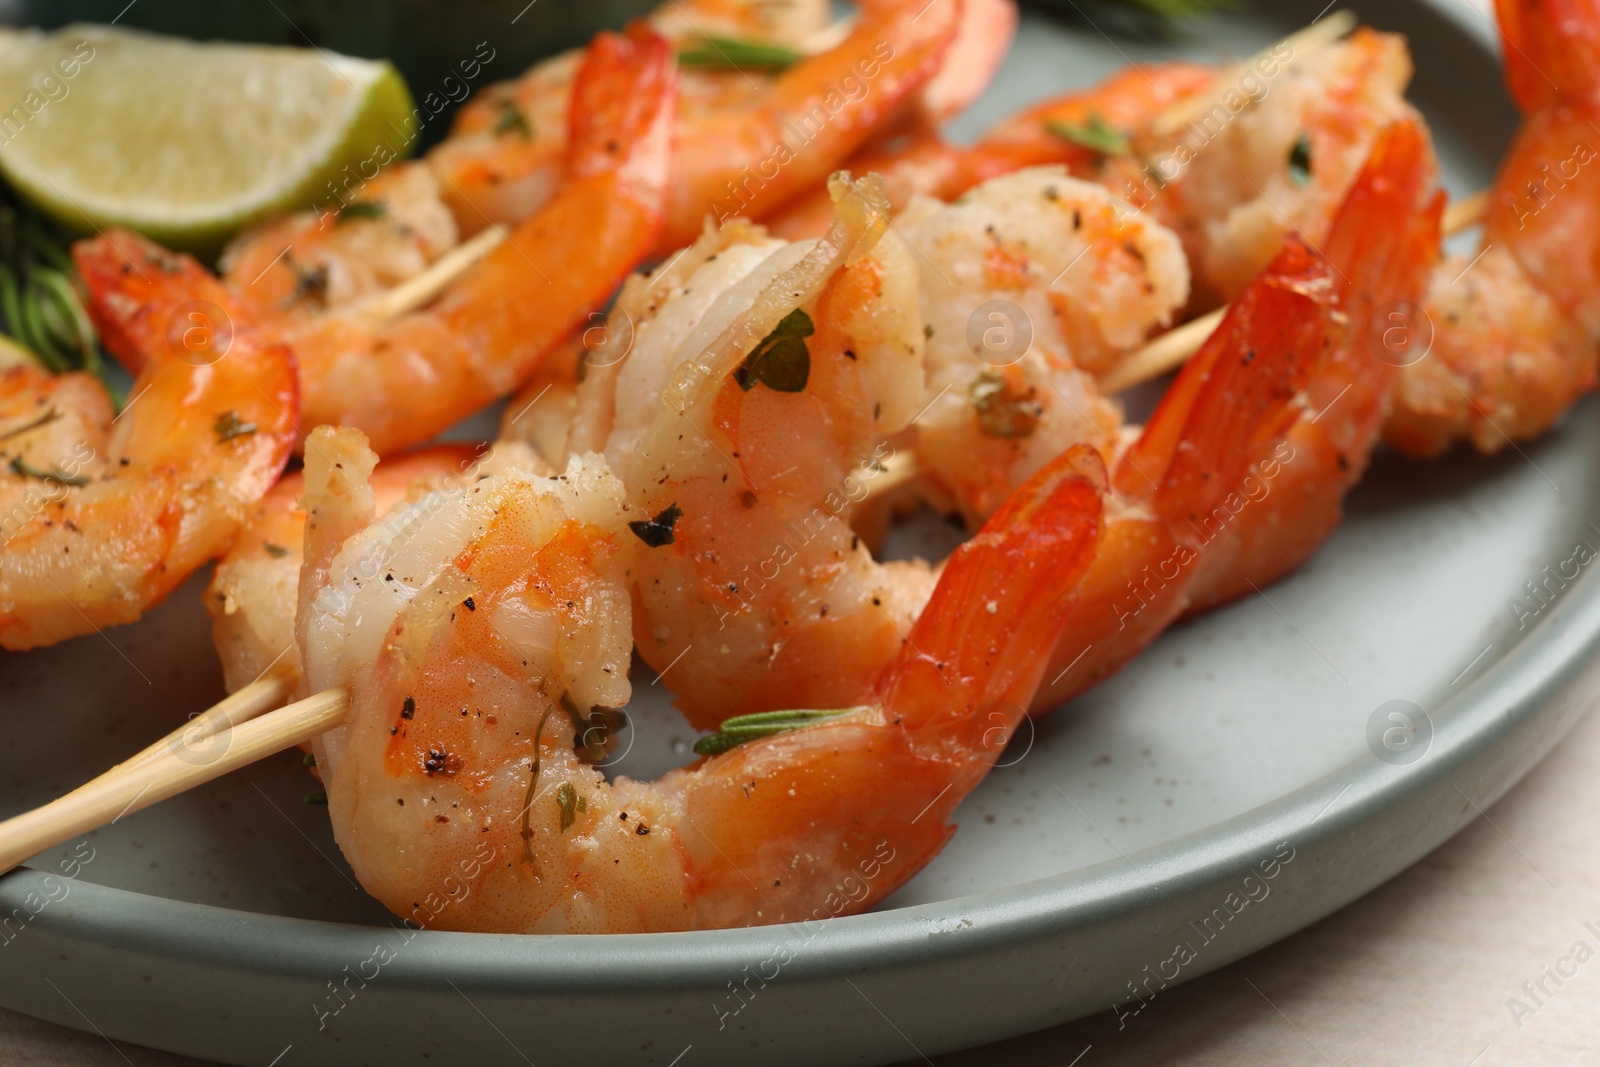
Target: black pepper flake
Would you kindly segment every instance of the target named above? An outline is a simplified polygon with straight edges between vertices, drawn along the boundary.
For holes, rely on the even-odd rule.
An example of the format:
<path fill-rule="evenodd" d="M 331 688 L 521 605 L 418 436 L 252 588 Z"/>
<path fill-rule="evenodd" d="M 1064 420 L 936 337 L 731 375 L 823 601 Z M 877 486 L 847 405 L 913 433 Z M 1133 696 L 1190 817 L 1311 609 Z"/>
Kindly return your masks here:
<path fill-rule="evenodd" d="M 403 719 L 410 720 L 414 717 L 415 709 L 415 701 L 413 696 L 407 696 L 404 700 L 401 715 Z"/>
<path fill-rule="evenodd" d="M 460 759 L 446 750 L 442 749 L 430 749 L 422 761 L 424 772 L 429 776 L 443 776 L 448 777 L 453 775 L 460 769 Z"/>
<path fill-rule="evenodd" d="M 1289 180 L 1295 185 L 1304 187 L 1310 183 L 1313 177 L 1312 146 L 1308 133 L 1302 132 L 1291 147 L 1288 159 Z"/>
<path fill-rule="evenodd" d="M 475 604 L 474 599 L 468 595 L 462 603 L 465 608 L 470 611 L 475 611 Z"/>
<path fill-rule="evenodd" d="M 651 519 L 631 521 L 628 525 L 631 531 L 648 547 L 655 548 L 673 544 L 675 537 L 674 531 L 676 523 L 682 516 L 683 512 L 675 502 Z"/>
<path fill-rule="evenodd" d="M 648 835 L 650 831 L 648 825 L 640 824 L 635 831 L 638 836 L 644 836 Z"/>

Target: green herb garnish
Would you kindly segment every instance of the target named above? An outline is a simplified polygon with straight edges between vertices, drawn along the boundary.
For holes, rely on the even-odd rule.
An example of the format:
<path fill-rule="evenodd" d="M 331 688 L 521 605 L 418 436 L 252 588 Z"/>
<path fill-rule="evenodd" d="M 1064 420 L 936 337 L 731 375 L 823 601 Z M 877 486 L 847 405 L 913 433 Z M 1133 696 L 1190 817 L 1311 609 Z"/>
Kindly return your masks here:
<path fill-rule="evenodd" d="M 701 738 L 695 744 L 694 751 L 701 756 L 714 756 L 748 742 L 788 732 L 818 723 L 838 718 L 864 710 L 861 706 L 852 708 L 825 710 L 805 709 L 775 711 L 734 717 L 724 721 L 717 732 Z"/>
<path fill-rule="evenodd" d="M 578 813 L 586 812 L 587 806 L 586 799 L 577 793 L 574 787 L 569 783 L 564 783 L 557 788 L 556 802 L 560 811 L 560 829 L 563 834 L 575 820 Z"/>
<path fill-rule="evenodd" d="M 101 378 L 111 390 L 96 330 L 86 313 L 76 268 L 68 252 L 71 238 L 55 223 L 14 196 L 7 188 L 0 187 L 0 328 L 17 341 L 40 366 L 53 373 L 85 371 Z M 120 403 L 120 397 L 115 390 L 112 397 Z"/>
<path fill-rule="evenodd" d="M 1290 180 L 1297 186 L 1306 186 L 1312 181 L 1312 145 L 1308 134 L 1302 132 L 1296 140 L 1289 153 L 1288 164 Z"/>
<path fill-rule="evenodd" d="M 1092 113 L 1086 125 L 1079 125 L 1058 121 L 1045 121 L 1047 131 L 1065 140 L 1105 156 L 1125 157 L 1131 155 L 1131 147 L 1128 135 L 1111 127 L 1099 113 Z"/>
<path fill-rule="evenodd" d="M 48 424 L 60 418 L 62 413 L 52 406 L 39 416 L 0 435 L 0 440 L 4 440 L 21 435 Z"/>
<path fill-rule="evenodd" d="M 802 52 L 781 45 L 719 36 L 706 36 L 704 46 L 680 51 L 677 57 L 680 66 L 693 68 L 717 70 L 754 70 L 774 72 L 785 70 L 805 57 Z"/>
<path fill-rule="evenodd" d="M 763 338 L 734 372 L 735 379 L 742 389 L 748 391 L 758 383 L 779 392 L 800 392 L 804 390 L 809 378 L 810 358 L 805 339 L 815 333 L 813 322 L 803 310 L 796 309 L 784 317 L 769 335 Z"/>
<path fill-rule="evenodd" d="M 533 140 L 534 132 L 527 118 L 514 101 L 509 99 L 504 99 L 499 102 L 499 112 L 491 129 L 492 133 L 496 138 L 516 131 L 525 140 Z"/>
<path fill-rule="evenodd" d="M 1177 34 L 1185 28 L 1184 24 L 1222 10 L 1238 10 L 1246 6 L 1246 0 L 1077 0 L 1073 3 L 1060 5 L 1063 13 L 1106 26 L 1109 30 L 1159 37 L 1169 37 Z M 1052 2 L 1046 6 L 1057 6 Z"/>
<path fill-rule="evenodd" d="M 1042 409 L 1032 388 L 1020 393 L 1001 373 L 985 369 L 969 386 L 969 401 L 976 410 L 980 431 L 987 436 L 1013 439 L 1031 436 L 1042 415 Z"/>
<path fill-rule="evenodd" d="M 363 200 L 352 202 L 341 209 L 337 214 L 334 221 L 336 225 L 353 221 L 378 219 L 387 217 L 389 213 L 386 203 L 380 200 Z"/>
<path fill-rule="evenodd" d="M 619 708 L 597 705 L 584 709 L 580 708 L 569 692 L 564 692 L 560 700 L 561 707 L 566 710 L 574 726 L 574 747 L 583 762 L 593 765 L 603 764 L 607 757 L 607 746 L 613 736 L 627 726 L 628 720 L 624 711 Z"/>
<path fill-rule="evenodd" d="M 250 435 L 257 432 L 258 427 L 255 423 L 242 421 L 236 411 L 231 410 L 218 414 L 213 427 L 219 444 L 237 437 Z"/>
<path fill-rule="evenodd" d="M 675 524 L 682 516 L 683 512 L 674 502 L 653 518 L 628 522 L 629 528 L 646 546 L 653 548 L 661 547 L 672 544 L 675 538 Z"/>
<path fill-rule="evenodd" d="M 328 805 L 328 797 L 325 789 L 317 789 L 305 795 L 303 799 L 304 803 L 309 805 L 324 806 Z"/>
<path fill-rule="evenodd" d="M 20 476 L 77 487 L 81 487 L 89 484 L 89 477 L 68 474 L 56 468 L 42 469 L 34 467 L 20 457 L 12 457 L 9 463 L 10 469 Z"/>
<path fill-rule="evenodd" d="M 262 541 L 262 547 L 270 557 L 277 559 L 285 558 L 291 554 L 291 549 L 269 541 Z"/>

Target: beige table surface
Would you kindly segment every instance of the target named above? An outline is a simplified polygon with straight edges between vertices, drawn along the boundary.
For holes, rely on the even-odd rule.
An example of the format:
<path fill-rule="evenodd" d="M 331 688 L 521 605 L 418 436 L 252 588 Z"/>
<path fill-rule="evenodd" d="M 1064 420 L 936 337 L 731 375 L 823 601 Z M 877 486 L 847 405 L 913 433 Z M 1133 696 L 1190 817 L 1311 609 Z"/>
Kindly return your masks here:
<path fill-rule="evenodd" d="M 1379 890 L 1284 942 L 1163 995 L 1120 1031 L 1110 1010 L 1075 1024 L 932 1060 L 948 1067 L 987 1065 L 1071 1067 L 1318 1065 L 1486 1067 L 1600 1065 L 1600 937 L 1584 925 L 1600 926 L 1600 717 L 1591 716 L 1526 780 L 1457 837 Z M 46 1067 L 196 1067 L 201 1061 L 107 1040 L 0 1009 L 0 1065 L 37 1064 Z M 908 1046 L 908 1065 L 925 1063 Z M 1461 0 L 1486 10 L 1489 0 Z M 1573 977 L 1547 977 L 1561 968 Z"/>

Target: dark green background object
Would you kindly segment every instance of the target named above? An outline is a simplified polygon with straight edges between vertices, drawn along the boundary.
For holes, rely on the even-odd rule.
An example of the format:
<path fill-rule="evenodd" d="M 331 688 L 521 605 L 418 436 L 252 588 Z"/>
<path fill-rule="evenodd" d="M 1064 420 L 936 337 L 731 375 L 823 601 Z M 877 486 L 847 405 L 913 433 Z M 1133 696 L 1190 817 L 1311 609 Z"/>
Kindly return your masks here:
<path fill-rule="evenodd" d="M 51 29 L 73 21 L 109 22 L 121 15 L 118 24 L 200 39 L 225 39 L 289 45 L 312 45 L 350 55 L 394 61 L 419 102 L 432 91 L 447 99 L 462 92 L 445 78 L 460 78 L 462 61 L 471 61 L 483 42 L 493 49 L 493 58 L 466 88 L 475 92 L 485 84 L 516 77 L 542 56 L 584 43 L 599 29 L 619 27 L 656 6 L 648 0 L 364 0 L 137 0 L 130 6 L 127 0 L 21 0 L 18 21 Z M 441 139 L 449 122 L 435 121 L 422 133 L 421 148 Z"/>

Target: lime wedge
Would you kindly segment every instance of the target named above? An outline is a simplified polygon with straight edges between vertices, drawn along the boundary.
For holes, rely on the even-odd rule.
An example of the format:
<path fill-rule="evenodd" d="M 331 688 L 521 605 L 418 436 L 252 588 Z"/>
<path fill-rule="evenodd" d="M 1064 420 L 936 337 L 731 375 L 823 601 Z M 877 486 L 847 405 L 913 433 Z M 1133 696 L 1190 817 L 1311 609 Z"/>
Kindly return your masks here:
<path fill-rule="evenodd" d="M 216 248 L 232 231 L 263 216 L 329 203 L 334 197 L 330 181 L 342 191 L 375 174 L 377 167 L 405 155 L 416 130 L 411 95 L 392 65 L 309 49 L 194 42 L 106 26 L 76 25 L 48 33 L 35 30 L 0 30 L 0 169 L 23 196 L 76 232 L 126 225 L 168 245 L 205 252 Z"/>

